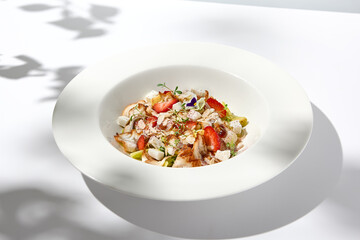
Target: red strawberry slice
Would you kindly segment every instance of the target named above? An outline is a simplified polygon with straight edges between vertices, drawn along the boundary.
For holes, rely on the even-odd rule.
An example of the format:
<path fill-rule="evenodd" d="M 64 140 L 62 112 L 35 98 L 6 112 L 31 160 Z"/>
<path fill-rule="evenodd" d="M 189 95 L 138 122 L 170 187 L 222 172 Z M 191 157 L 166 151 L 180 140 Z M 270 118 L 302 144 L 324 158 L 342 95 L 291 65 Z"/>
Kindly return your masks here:
<path fill-rule="evenodd" d="M 173 105 L 177 102 L 179 101 L 176 99 L 172 99 L 170 100 L 169 100 L 165 102 L 156 103 L 153 107 L 153 108 L 157 113 L 166 112 L 171 109 Z"/>
<path fill-rule="evenodd" d="M 137 142 L 138 149 L 140 150 L 144 150 L 146 145 L 146 140 L 144 135 L 141 135 Z"/>
<path fill-rule="evenodd" d="M 197 123 L 193 121 L 190 121 L 186 122 L 185 126 L 186 128 L 191 130 L 196 127 Z"/>
<path fill-rule="evenodd" d="M 157 119 L 159 119 L 155 116 L 151 116 L 146 119 L 148 125 L 152 125 L 150 126 L 155 127 L 157 124 Z"/>
<path fill-rule="evenodd" d="M 215 152 L 220 149 L 221 145 L 221 140 L 217 133 L 216 132 L 211 126 L 208 126 L 204 128 L 204 136 L 207 147 L 208 145 L 209 150 Z"/>
<path fill-rule="evenodd" d="M 212 98 L 208 98 L 206 102 L 207 102 L 210 107 L 215 109 L 215 110 L 219 115 L 220 118 L 222 118 L 226 116 L 226 111 L 223 105 L 215 99 L 211 97 Z"/>

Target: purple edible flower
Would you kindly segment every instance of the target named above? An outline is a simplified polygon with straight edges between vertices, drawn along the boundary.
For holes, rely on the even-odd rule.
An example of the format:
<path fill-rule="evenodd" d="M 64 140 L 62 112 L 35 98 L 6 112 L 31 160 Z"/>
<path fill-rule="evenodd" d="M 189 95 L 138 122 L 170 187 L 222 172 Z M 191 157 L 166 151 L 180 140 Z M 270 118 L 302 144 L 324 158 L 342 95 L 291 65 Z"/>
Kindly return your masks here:
<path fill-rule="evenodd" d="M 197 101 L 196 97 L 193 97 L 190 102 L 186 104 L 187 107 L 191 107 L 195 106 L 195 105 Z"/>

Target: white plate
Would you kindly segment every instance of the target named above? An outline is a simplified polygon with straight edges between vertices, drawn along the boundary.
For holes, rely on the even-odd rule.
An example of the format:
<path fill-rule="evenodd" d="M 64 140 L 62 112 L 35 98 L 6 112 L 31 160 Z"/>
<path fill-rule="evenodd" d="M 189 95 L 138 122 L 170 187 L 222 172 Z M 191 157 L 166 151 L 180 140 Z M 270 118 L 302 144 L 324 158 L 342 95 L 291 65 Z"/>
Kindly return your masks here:
<path fill-rule="evenodd" d="M 127 194 L 152 199 L 181 201 L 207 199 L 215 198 L 237 193 L 254 187 L 274 177 L 284 170 L 294 161 L 304 148 L 310 137 L 313 122 L 311 106 L 305 93 L 298 83 L 282 70 L 267 60 L 263 58 L 243 50 L 231 47 L 207 43 L 175 43 L 138 49 L 117 55 L 86 69 L 73 79 L 60 95 L 54 111 L 53 120 L 53 130 L 56 141 L 60 149 L 73 165 L 86 175 L 102 183 Z M 118 128 L 115 123 L 116 117 L 126 105 L 139 99 L 163 81 L 172 87 L 178 86 L 182 89 L 198 88 L 210 90 L 211 95 L 228 103 L 231 110 L 237 114 L 248 117 L 249 121 L 247 141 L 248 150 L 227 161 L 217 164 L 203 167 L 182 169 L 164 168 L 143 163 L 126 156 L 111 144 L 112 137 Z"/>

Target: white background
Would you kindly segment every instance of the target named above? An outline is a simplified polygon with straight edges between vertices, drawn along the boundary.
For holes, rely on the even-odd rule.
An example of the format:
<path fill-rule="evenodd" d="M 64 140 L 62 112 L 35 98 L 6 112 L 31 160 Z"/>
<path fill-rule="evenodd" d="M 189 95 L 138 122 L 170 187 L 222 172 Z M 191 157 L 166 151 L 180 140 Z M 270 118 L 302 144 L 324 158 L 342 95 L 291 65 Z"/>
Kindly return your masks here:
<path fill-rule="evenodd" d="M 359 148 L 360 122 L 359 104 L 360 100 L 360 14 L 244 6 L 186 1 L 68 1 L 63 0 L 43 1 L 0 1 L 0 164 L 0 240 L 41 239 L 174 239 L 136 227 L 113 214 L 94 199 L 86 187 L 81 176 L 59 152 L 53 140 L 51 128 L 51 115 L 57 96 L 66 83 L 81 69 L 106 57 L 124 50 L 139 46 L 172 41 L 203 41 L 220 43 L 238 47 L 261 55 L 278 64 L 300 82 L 314 104 L 322 110 L 333 123 L 341 138 L 344 154 L 343 174 L 333 193 L 319 206 L 307 215 L 293 223 L 274 231 L 247 239 L 360 239 L 360 152 Z M 42 3 L 47 5 L 31 5 Z"/>

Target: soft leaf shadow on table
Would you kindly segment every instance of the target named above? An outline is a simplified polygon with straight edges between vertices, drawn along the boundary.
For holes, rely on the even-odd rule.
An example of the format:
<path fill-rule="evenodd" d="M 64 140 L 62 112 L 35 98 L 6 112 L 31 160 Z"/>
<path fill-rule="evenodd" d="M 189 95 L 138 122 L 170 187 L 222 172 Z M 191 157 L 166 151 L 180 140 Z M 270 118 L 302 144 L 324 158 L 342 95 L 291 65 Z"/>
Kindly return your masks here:
<path fill-rule="evenodd" d="M 36 240 L 48 240 L 52 239 L 73 240 L 127 240 L 150 239 L 164 239 L 163 236 L 140 229 L 136 227 L 130 226 L 120 231 L 118 227 L 109 231 L 105 234 L 87 226 L 80 224 L 71 218 L 77 208 L 83 208 L 82 204 L 66 196 L 50 193 L 42 189 L 34 188 L 19 188 L 0 193 L 0 238 L 2 236 L 9 240 L 23 240 L 27 239 Z M 96 222 L 101 225 L 101 218 Z M 95 218 L 98 216 L 86 216 Z M 108 227 L 103 228 L 108 230 Z"/>
<path fill-rule="evenodd" d="M 49 88 L 54 92 L 50 95 L 40 98 L 40 102 L 56 100 L 61 92 L 65 87 L 83 68 L 82 66 L 64 66 L 57 68 L 48 68 L 34 58 L 26 55 L 10 56 L 6 56 L 8 60 L 12 60 L 12 62 L 16 62 L 16 64 L 4 63 L 1 59 L 2 55 L 0 55 L 0 77 L 11 80 L 18 80 L 23 79 L 29 77 L 45 77 L 51 80 Z"/>
<path fill-rule="evenodd" d="M 28 4 L 30 5 L 25 5 L 21 7 L 19 7 L 23 10 L 33 12 L 42 11 L 52 9 L 57 7 L 55 6 L 53 6 L 45 4 Z"/>
<path fill-rule="evenodd" d="M 27 77 L 44 76 L 46 73 L 46 71 L 41 63 L 32 57 L 25 55 L 20 55 L 13 57 L 20 62 L 21 62 L 21 64 L 13 66 L 14 65 L 6 65 L 6 62 L 4 66 L 0 60 L 0 77 L 6 78 L 9 79 L 16 80 Z M 37 74 L 32 73 L 37 70 Z M 1 60 L 1 56 L 0 54 L 0 58 Z"/>
<path fill-rule="evenodd" d="M 85 182 L 96 198 L 108 208 L 126 220 L 148 229 L 165 234 L 178 237 L 206 239 L 211 238 L 217 239 L 245 237 L 270 231 L 286 225 L 306 215 L 328 196 L 338 180 L 341 171 L 342 161 L 342 151 L 339 138 L 332 124 L 316 106 L 312 105 L 314 116 L 314 126 L 312 135 L 306 148 L 296 161 L 278 176 L 259 186 L 244 192 L 221 198 L 192 202 L 167 202 L 134 197 L 113 190 L 83 175 Z M 181 230 L 177 226 L 182 226 Z M 196 228 L 193 227 L 196 222 Z"/>
<path fill-rule="evenodd" d="M 33 188 L 26 188 L 22 189 L 16 189 L 0 193 L 0 208 L 1 212 L 0 225 L 0 232 L 11 240 L 34 239 L 63 239 L 96 240 L 100 239 L 109 240 L 118 239 L 114 236 L 108 236 L 86 228 L 66 218 L 65 215 L 71 214 L 72 208 L 78 204 L 63 196 L 54 195 L 39 189 Z"/>
<path fill-rule="evenodd" d="M 82 66 L 68 66 L 64 67 L 61 67 L 57 69 L 54 69 L 53 72 L 55 75 L 53 79 L 51 80 L 53 81 L 52 86 L 48 87 L 53 90 L 54 90 L 54 94 L 50 96 L 40 99 L 40 101 L 44 101 L 55 100 L 57 99 L 59 95 L 69 82 L 82 70 Z"/>
<path fill-rule="evenodd" d="M 119 9 L 114 7 L 95 4 L 89 4 L 85 7 L 80 5 L 81 10 L 82 10 L 80 14 L 79 10 L 79 6 L 74 6 L 77 4 L 73 1 L 65 0 L 60 0 L 58 4 L 44 4 L 36 3 L 20 6 L 20 10 L 31 12 L 55 11 L 61 14 L 61 18 L 57 20 L 49 22 L 51 24 L 60 28 L 78 33 L 75 38 L 76 39 L 95 37 L 102 36 L 106 34 L 108 29 L 108 25 L 114 23 L 113 18 L 120 13 Z M 87 13 L 84 17 L 84 10 Z"/>

